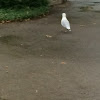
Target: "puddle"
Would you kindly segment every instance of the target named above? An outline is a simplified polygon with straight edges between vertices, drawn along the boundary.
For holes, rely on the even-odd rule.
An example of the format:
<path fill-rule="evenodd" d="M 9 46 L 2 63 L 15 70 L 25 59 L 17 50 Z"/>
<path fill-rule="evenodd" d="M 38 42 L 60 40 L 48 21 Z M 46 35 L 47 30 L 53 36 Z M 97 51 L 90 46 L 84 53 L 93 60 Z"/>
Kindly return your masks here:
<path fill-rule="evenodd" d="M 0 38 L 0 42 L 8 45 L 18 45 L 19 43 L 22 39 L 21 37 L 13 35 L 8 35 L 4 36 L 1 36 Z"/>
<path fill-rule="evenodd" d="M 6 99 L 5 99 L 0 97 L 0 100 L 8 100 Z"/>
<path fill-rule="evenodd" d="M 100 11 L 95 11 L 93 12 L 100 13 Z"/>
<path fill-rule="evenodd" d="M 100 1 L 96 0 L 80 1 L 82 0 L 68 0 L 72 3 L 71 4 L 70 10 L 68 7 L 69 11 L 67 10 L 64 11 L 67 13 L 67 16 L 71 22 L 71 23 L 80 24 L 81 23 L 82 24 L 86 23 L 85 24 L 91 23 L 93 20 L 94 18 L 94 20 L 98 18 L 99 20 L 100 14 Z"/>
<path fill-rule="evenodd" d="M 100 3 L 100 2 L 92 2 L 95 3 Z"/>

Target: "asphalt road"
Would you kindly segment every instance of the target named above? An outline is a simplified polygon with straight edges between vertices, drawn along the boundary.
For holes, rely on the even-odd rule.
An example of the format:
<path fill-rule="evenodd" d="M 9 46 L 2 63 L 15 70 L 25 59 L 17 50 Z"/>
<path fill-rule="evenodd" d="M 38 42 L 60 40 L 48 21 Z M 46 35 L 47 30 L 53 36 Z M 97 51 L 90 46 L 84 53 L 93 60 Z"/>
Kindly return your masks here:
<path fill-rule="evenodd" d="M 41 19 L 26 21 L 28 22 L 16 22 L 5 24 L 0 24 L 0 100 L 100 100 L 100 28 L 99 9 L 93 10 L 99 5 L 96 2 L 96 6 L 90 5 L 84 10 L 84 6 L 87 4 L 77 3 L 68 4 L 62 5 L 57 6 L 52 9 L 51 14 Z M 62 12 L 66 12 L 71 24 L 72 32 L 64 33 L 65 29 L 60 25 L 61 15 Z"/>

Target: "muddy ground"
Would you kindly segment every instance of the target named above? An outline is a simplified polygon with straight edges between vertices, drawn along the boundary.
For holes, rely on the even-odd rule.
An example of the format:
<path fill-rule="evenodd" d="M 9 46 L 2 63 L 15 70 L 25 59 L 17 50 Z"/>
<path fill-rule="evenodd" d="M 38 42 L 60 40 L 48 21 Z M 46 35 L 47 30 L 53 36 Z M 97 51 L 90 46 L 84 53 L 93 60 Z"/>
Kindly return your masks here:
<path fill-rule="evenodd" d="M 100 5 L 99 3 L 87 3 L 77 2 L 75 3 L 73 2 L 62 5 L 55 6 L 51 11 L 50 15 L 46 16 L 43 18 L 35 20 L 31 20 L 26 22 L 16 22 L 5 24 L 0 24 L 0 100 L 100 100 L 100 18 L 99 20 L 100 15 L 98 5 Z M 71 24 L 72 32 L 64 33 L 65 29 L 60 25 L 61 15 L 62 12 L 66 12 L 69 20 Z"/>

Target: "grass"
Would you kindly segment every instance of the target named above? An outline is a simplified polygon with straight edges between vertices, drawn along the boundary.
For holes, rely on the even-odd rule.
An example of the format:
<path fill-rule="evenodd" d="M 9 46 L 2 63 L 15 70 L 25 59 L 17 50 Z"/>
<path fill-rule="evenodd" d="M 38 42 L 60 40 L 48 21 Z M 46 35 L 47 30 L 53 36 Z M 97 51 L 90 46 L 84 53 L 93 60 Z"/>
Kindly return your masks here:
<path fill-rule="evenodd" d="M 17 9 L 9 9 L 11 8 L 7 9 L 2 9 L 4 8 L 0 9 L 0 22 L 5 21 L 12 21 L 19 20 L 20 21 L 25 19 L 29 19 L 44 15 L 44 14 L 48 12 L 49 8 L 45 6 L 41 6 L 43 7 L 34 8 L 30 8 L 28 7 L 19 9 L 15 8 Z"/>

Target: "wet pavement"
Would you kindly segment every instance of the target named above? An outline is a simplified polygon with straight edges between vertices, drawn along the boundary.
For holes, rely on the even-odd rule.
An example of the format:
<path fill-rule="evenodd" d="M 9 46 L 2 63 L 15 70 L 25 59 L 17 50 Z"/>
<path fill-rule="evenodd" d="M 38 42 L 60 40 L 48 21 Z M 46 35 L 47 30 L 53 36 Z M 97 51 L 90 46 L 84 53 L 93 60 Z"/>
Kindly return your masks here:
<path fill-rule="evenodd" d="M 83 2 L 78 1 L 80 0 L 75 0 L 63 5 L 59 5 L 52 8 L 51 14 L 45 17 L 40 19 L 23 22 L 18 22 L 6 24 L 1 24 L 0 27 L 0 100 L 100 100 L 100 43 L 100 2 L 95 1 Z M 71 24 L 72 32 L 64 33 L 65 29 L 60 25 L 61 15 L 62 12 L 66 12 L 68 18 Z"/>

